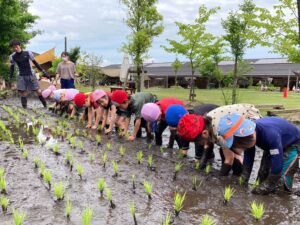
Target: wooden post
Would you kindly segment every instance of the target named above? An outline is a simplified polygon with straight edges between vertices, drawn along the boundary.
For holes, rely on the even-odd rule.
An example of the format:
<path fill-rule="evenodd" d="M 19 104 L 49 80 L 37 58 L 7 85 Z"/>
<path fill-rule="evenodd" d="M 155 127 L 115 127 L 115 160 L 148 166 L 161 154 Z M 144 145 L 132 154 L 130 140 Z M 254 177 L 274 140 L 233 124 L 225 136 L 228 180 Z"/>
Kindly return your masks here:
<path fill-rule="evenodd" d="M 299 84 L 298 86 L 299 82 L 299 76 L 297 74 L 296 79 L 296 89 L 298 89 L 298 88 Z"/>
<path fill-rule="evenodd" d="M 64 40 L 64 51 L 67 52 L 67 37 L 65 37 Z"/>
<path fill-rule="evenodd" d="M 288 92 L 290 90 L 289 85 L 290 87 L 290 74 L 291 70 L 289 70 L 288 79 L 287 86 Z"/>

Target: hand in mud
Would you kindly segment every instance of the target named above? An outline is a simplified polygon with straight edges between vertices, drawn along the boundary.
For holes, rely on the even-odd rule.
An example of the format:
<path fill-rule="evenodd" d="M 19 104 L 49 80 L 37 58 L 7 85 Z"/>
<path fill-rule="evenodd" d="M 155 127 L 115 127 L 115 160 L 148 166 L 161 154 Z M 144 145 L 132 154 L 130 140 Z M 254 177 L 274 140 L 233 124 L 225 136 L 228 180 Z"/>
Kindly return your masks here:
<path fill-rule="evenodd" d="M 97 129 L 98 126 L 96 125 L 95 125 L 90 128 L 94 130 Z"/>
<path fill-rule="evenodd" d="M 128 138 L 129 141 L 133 141 L 137 138 L 133 135 L 130 135 Z"/>
<path fill-rule="evenodd" d="M 88 128 L 91 128 L 91 124 L 87 124 L 86 127 L 86 128 L 90 129 Z"/>
<path fill-rule="evenodd" d="M 110 134 L 112 130 L 110 129 L 105 129 L 105 134 L 108 135 Z"/>
<path fill-rule="evenodd" d="M 252 190 L 252 193 L 255 194 L 266 195 L 274 192 L 277 186 L 279 180 L 281 176 L 280 174 L 270 174 L 266 180 L 260 185 Z"/>

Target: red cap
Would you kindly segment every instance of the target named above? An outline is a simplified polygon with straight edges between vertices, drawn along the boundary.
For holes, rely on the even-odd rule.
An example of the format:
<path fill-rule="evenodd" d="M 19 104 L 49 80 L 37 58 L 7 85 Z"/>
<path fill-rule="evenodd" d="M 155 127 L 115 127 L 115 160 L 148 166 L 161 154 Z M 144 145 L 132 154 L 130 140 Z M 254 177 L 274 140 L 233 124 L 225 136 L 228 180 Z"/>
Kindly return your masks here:
<path fill-rule="evenodd" d="M 123 104 L 127 99 L 128 101 L 128 96 L 127 92 L 126 92 L 123 90 L 117 90 L 113 92 L 112 95 L 112 101 L 118 104 Z"/>
<path fill-rule="evenodd" d="M 83 107 L 84 104 L 86 99 L 86 95 L 85 94 L 80 92 L 81 93 L 76 94 L 73 100 L 77 106 L 78 107 L 80 108 Z"/>
<path fill-rule="evenodd" d="M 204 126 L 205 123 L 203 118 L 204 117 L 193 114 L 185 114 L 179 121 L 177 131 L 180 137 L 187 141 L 194 141 L 196 137 L 202 133 Z"/>

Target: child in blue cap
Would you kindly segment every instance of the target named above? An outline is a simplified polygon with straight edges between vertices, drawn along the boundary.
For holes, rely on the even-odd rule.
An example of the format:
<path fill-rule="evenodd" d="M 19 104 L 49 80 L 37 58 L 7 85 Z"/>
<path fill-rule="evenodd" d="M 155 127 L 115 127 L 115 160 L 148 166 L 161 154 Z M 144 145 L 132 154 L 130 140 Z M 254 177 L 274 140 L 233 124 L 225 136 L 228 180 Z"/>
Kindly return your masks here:
<path fill-rule="evenodd" d="M 251 147 L 255 145 L 263 150 L 263 155 L 259 175 L 259 179 L 260 185 L 252 190 L 253 193 L 258 194 L 268 194 L 274 192 L 277 186 L 281 187 L 286 191 L 291 191 L 293 183 L 294 175 L 298 168 L 298 154 L 300 146 L 300 132 L 298 128 L 284 119 L 273 117 L 268 117 L 256 120 L 255 122 L 247 119 L 243 116 L 235 114 L 222 117 L 219 123 L 219 133 L 223 140 L 223 145 L 228 148 L 232 149 L 234 151 L 241 152 L 245 150 L 244 155 L 243 173 L 241 178 L 247 183 L 251 173 L 254 161 L 256 149 Z"/>

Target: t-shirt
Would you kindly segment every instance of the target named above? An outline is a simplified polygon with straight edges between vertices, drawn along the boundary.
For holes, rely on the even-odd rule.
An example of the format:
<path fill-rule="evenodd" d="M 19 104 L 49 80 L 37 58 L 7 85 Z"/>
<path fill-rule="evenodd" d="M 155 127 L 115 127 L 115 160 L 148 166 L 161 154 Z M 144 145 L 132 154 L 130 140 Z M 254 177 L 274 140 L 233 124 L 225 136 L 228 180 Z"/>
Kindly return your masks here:
<path fill-rule="evenodd" d="M 223 142 L 218 140 L 222 139 L 222 137 L 218 134 L 219 132 L 219 122 L 222 117 L 234 113 L 236 114 L 245 116 L 246 119 L 256 120 L 262 118 L 261 114 L 260 116 L 260 112 L 254 105 L 248 104 L 236 104 L 232 105 L 228 105 L 219 107 L 207 113 L 207 117 L 208 116 L 212 118 L 212 123 L 213 135 L 219 145 Z"/>
<path fill-rule="evenodd" d="M 64 100 L 67 101 L 72 101 L 74 99 L 75 95 L 79 93 L 79 90 L 75 89 L 66 89 L 65 93 L 65 97 Z"/>
<path fill-rule="evenodd" d="M 181 105 L 185 107 L 185 106 L 183 102 L 175 98 L 166 98 L 162 99 L 155 103 L 160 107 L 162 113 L 161 116 L 162 119 L 165 119 L 166 112 L 168 108 L 172 105 L 176 105 L 175 104 Z"/>
<path fill-rule="evenodd" d="M 69 61 L 67 62 L 60 62 L 58 65 L 56 73 L 59 74 L 62 79 L 74 79 L 75 77 L 76 70 L 75 65 L 73 62 Z"/>
<path fill-rule="evenodd" d="M 300 130 L 296 126 L 281 118 L 273 117 L 266 117 L 256 121 L 256 146 L 257 146 L 265 151 L 269 151 L 272 163 L 271 173 L 276 174 L 280 173 L 283 169 L 284 159 L 283 153 L 286 147 L 288 147 L 300 141 Z M 252 167 L 254 161 L 255 155 L 255 148 L 244 151 L 244 164 Z"/>
<path fill-rule="evenodd" d="M 30 61 L 34 61 L 34 56 L 32 52 L 28 51 L 22 51 L 19 53 L 16 52 L 9 56 L 10 61 L 10 65 L 14 65 L 16 63 L 19 69 L 19 75 L 22 76 L 28 76 L 34 74 L 33 71 Z"/>
<path fill-rule="evenodd" d="M 210 104 L 204 104 L 196 106 L 193 109 L 193 114 L 197 115 L 204 116 L 211 111 L 219 107 L 218 105 Z"/>
<path fill-rule="evenodd" d="M 131 96 L 130 99 L 131 102 L 128 110 L 126 111 L 131 111 L 129 112 L 134 113 L 136 118 L 141 118 L 141 111 L 144 104 L 149 103 L 153 103 L 156 101 L 156 97 L 150 93 L 139 92 Z"/>

